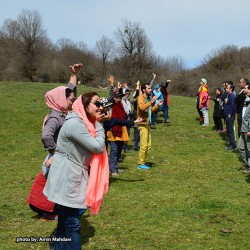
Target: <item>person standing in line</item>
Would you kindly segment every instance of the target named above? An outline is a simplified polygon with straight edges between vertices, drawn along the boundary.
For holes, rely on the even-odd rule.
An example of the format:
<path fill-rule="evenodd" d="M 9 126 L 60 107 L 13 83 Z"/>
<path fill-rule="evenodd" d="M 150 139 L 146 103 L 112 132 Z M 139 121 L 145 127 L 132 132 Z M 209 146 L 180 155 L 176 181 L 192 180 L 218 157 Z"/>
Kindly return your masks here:
<path fill-rule="evenodd" d="M 236 106 L 237 121 L 238 127 L 238 136 L 239 138 L 241 133 L 242 117 L 242 111 L 245 99 L 246 99 L 245 88 L 246 85 L 249 85 L 249 80 L 246 78 L 241 78 L 239 82 L 240 91 L 238 95 L 236 97 L 234 101 Z"/>
<path fill-rule="evenodd" d="M 141 89 L 142 93 L 138 98 L 137 103 L 137 119 L 141 120 L 138 124 L 138 128 L 140 132 L 140 147 L 139 154 L 138 169 L 142 169 L 149 170 L 150 168 L 146 163 L 146 158 L 148 153 L 151 148 L 151 134 L 150 130 L 151 118 L 151 113 L 152 113 L 158 110 L 159 106 L 163 104 L 163 100 L 159 101 L 158 104 L 152 107 L 153 103 L 155 102 L 158 97 L 156 96 L 152 97 L 150 101 L 152 90 L 150 83 L 145 83 L 141 85 Z"/>
<path fill-rule="evenodd" d="M 209 107 L 209 97 L 207 81 L 205 78 L 202 78 L 200 83 L 201 85 L 199 95 L 199 106 L 201 113 L 202 111 L 203 119 L 203 124 L 200 126 L 209 126 L 209 117 L 208 113 Z"/>
<path fill-rule="evenodd" d="M 214 108 L 213 117 L 215 128 L 215 129 L 217 132 L 221 132 L 223 131 L 222 116 L 222 111 L 221 113 L 222 106 L 223 104 L 221 99 L 222 91 L 220 88 L 217 88 L 215 94 L 216 92 L 216 97 L 214 99 Z"/>
<path fill-rule="evenodd" d="M 236 109 L 234 101 L 236 96 L 235 95 L 233 92 L 234 92 L 234 88 L 233 84 L 229 83 L 228 82 L 226 90 L 228 95 L 226 99 L 224 101 L 224 116 L 226 125 L 228 140 L 229 145 L 226 148 L 226 150 L 230 151 L 234 151 L 236 148 L 236 144 L 234 128 L 234 123 L 235 119 Z"/>
<path fill-rule="evenodd" d="M 102 112 L 103 108 L 99 95 L 95 92 L 87 92 L 78 97 L 72 106 L 72 111 L 67 115 L 66 120 L 58 135 L 57 146 L 47 179 L 46 185 L 43 192 L 50 200 L 58 205 L 58 222 L 56 232 L 56 237 L 71 239 L 68 241 L 55 241 L 55 249 L 58 250 L 64 249 L 81 250 L 80 229 L 80 218 L 79 209 L 85 209 L 90 206 L 90 214 L 97 214 L 105 193 L 108 191 L 109 177 L 109 169 L 107 152 L 105 148 L 105 138 L 103 126 L 97 121 L 99 117 L 103 116 Z"/>
<path fill-rule="evenodd" d="M 247 97 L 244 102 L 243 108 L 242 111 L 242 123 L 241 128 L 240 135 L 237 147 L 240 155 L 246 165 L 247 166 L 243 167 L 243 173 L 246 174 L 250 174 L 250 104 L 250 86 L 248 85 L 246 85 L 245 89 L 245 93 Z"/>

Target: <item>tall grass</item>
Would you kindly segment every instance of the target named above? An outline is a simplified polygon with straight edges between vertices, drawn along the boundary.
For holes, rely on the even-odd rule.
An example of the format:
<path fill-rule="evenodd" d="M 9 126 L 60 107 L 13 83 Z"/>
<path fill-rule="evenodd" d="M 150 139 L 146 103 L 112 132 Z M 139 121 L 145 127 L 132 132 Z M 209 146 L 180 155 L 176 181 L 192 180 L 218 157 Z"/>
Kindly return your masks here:
<path fill-rule="evenodd" d="M 212 106 L 210 110 L 210 127 L 200 127 L 196 119 L 195 99 L 191 98 L 172 96 L 170 111 L 171 126 L 165 126 L 162 122 L 163 118 L 159 114 L 157 129 L 152 131 L 152 149 L 147 160 L 154 163 L 151 171 L 137 170 L 138 152 L 132 150 L 124 156 L 126 160 L 119 166 L 126 171 L 117 178 L 111 178 L 109 191 L 105 198 L 99 215 L 91 217 L 87 211 L 83 217 L 81 235 L 83 249 L 250 249 L 249 196 L 249 179 L 243 175 L 240 170 L 242 164 L 236 153 L 225 151 L 225 140 L 212 129 Z M 40 138 L 42 121 L 48 110 L 43 100 L 44 93 L 58 85 L 52 84 L 28 83 L 1 83 L 0 110 L 0 135 L 1 141 L 0 148 L 1 156 L 0 161 L 1 177 L 0 204 L 1 249 L 47 249 L 48 243 L 34 243 L 28 242 L 16 243 L 16 237 L 48 237 L 56 227 L 56 222 L 43 222 L 38 219 L 25 202 L 33 181 L 40 170 L 42 162 L 45 156 Z M 79 93 L 89 90 L 79 86 Z M 108 95 L 103 90 L 100 95 Z M 132 149 L 132 141 L 129 144 Z"/>

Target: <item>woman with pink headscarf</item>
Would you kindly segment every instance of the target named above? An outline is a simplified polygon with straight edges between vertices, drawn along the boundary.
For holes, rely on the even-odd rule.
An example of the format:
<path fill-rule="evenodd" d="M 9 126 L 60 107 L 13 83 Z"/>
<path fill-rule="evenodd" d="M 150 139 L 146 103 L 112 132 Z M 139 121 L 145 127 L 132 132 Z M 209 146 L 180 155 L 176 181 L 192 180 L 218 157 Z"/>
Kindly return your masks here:
<path fill-rule="evenodd" d="M 90 213 L 97 214 L 99 210 L 104 194 L 108 191 L 109 177 L 109 170 L 107 152 L 105 148 L 105 136 L 103 126 L 97 120 L 102 114 L 103 107 L 100 98 L 96 92 L 91 92 L 80 95 L 74 103 L 72 107 L 72 111 L 68 114 L 65 122 L 58 136 L 57 145 L 52 164 L 48 176 L 44 192 L 48 199 L 58 205 L 58 223 L 56 233 L 56 237 L 71 239 L 68 241 L 63 242 L 55 241 L 55 249 L 71 249 L 76 250 L 81 249 L 80 234 L 80 220 L 79 209 L 91 208 Z"/>
<path fill-rule="evenodd" d="M 43 125 L 42 136 L 42 140 L 45 150 L 49 152 L 42 166 L 42 170 L 35 179 L 31 189 L 31 191 L 27 199 L 31 209 L 39 215 L 40 219 L 45 220 L 53 220 L 57 218 L 57 212 L 55 209 L 55 204 L 47 200 L 47 197 L 43 195 L 43 189 L 46 183 L 46 179 L 48 174 L 49 168 L 52 162 L 55 151 L 57 140 L 58 135 L 61 128 L 65 121 L 68 110 L 71 110 L 72 105 L 75 99 L 76 90 L 77 74 L 79 70 L 82 66 L 82 64 L 75 64 L 71 67 L 70 65 L 71 73 L 70 81 L 65 88 L 65 86 L 60 86 L 53 89 L 49 91 L 45 94 L 45 100 L 46 104 L 50 110 L 49 114 L 45 117 Z"/>

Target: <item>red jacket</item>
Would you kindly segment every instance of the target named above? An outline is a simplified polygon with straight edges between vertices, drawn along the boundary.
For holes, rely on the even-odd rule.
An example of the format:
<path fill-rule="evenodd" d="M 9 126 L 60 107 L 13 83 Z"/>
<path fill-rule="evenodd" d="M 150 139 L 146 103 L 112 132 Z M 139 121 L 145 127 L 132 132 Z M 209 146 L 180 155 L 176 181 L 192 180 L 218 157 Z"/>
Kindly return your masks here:
<path fill-rule="evenodd" d="M 49 212 L 53 212 L 54 210 L 55 203 L 52 202 L 48 200 L 46 196 L 43 194 L 43 190 L 45 186 L 46 182 L 46 180 L 44 176 L 42 170 L 35 179 L 31 189 L 30 193 L 27 198 L 27 202 L 32 205 L 42 210 Z"/>

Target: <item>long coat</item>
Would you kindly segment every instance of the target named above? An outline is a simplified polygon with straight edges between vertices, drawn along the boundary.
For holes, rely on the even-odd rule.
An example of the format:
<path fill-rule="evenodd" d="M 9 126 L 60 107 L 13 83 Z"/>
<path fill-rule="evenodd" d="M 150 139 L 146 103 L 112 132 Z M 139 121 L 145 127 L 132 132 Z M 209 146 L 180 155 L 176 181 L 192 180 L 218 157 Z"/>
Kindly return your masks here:
<path fill-rule="evenodd" d="M 104 129 L 100 123 L 96 122 L 96 137 L 94 138 L 89 132 L 83 120 L 75 113 L 70 113 L 67 117 L 65 123 L 60 131 L 57 142 L 56 152 L 52 163 L 44 190 L 44 194 L 48 197 L 48 200 L 64 206 L 75 208 L 86 208 L 85 202 L 88 177 L 89 166 L 91 159 L 93 153 L 99 154 L 104 152 L 105 140 Z"/>

